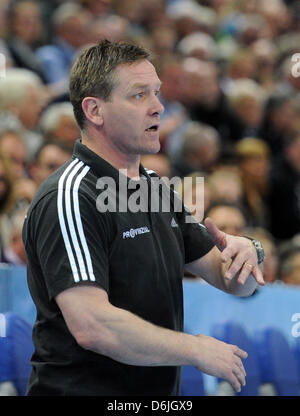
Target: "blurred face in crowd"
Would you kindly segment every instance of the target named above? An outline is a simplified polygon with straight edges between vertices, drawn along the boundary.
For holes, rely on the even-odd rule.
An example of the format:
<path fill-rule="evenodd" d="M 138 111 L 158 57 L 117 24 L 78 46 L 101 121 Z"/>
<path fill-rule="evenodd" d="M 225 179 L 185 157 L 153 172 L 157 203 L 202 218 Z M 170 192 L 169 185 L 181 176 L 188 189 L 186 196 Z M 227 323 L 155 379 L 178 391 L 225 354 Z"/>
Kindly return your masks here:
<path fill-rule="evenodd" d="M 21 121 L 25 128 L 30 129 L 28 130 L 34 129 L 37 125 L 43 106 L 44 102 L 43 90 L 37 87 L 29 86 L 26 89 L 25 96 L 22 101 L 16 104 L 13 110 Z"/>
<path fill-rule="evenodd" d="M 274 109 L 271 114 L 270 119 L 274 128 L 279 131 L 282 131 L 291 129 L 295 123 L 296 114 L 293 105 L 291 101 L 286 101 L 284 104 L 277 109 Z"/>
<path fill-rule="evenodd" d="M 270 162 L 267 156 L 260 155 L 252 156 L 247 157 L 241 162 L 240 167 L 243 173 L 247 178 L 251 178 L 252 181 L 257 184 L 264 183 L 267 179 L 270 167 Z"/>
<path fill-rule="evenodd" d="M 247 125 L 254 126 L 258 126 L 260 123 L 262 119 L 263 115 L 263 107 L 258 100 L 253 97 L 250 96 L 241 98 L 235 106 L 235 110 L 243 122 Z"/>
<path fill-rule="evenodd" d="M 41 183 L 56 170 L 61 166 L 68 160 L 69 160 L 71 156 L 71 152 L 67 153 L 55 145 L 50 144 L 45 146 L 40 153 L 38 160 L 34 169 L 33 170 L 33 174 L 35 181 L 38 185 Z"/>
<path fill-rule="evenodd" d="M 183 76 L 183 71 L 180 65 L 175 64 L 166 67 L 163 72 L 159 75 L 162 82 L 161 90 L 162 96 L 166 101 L 176 101 L 180 99 L 180 93 L 182 86 L 183 81 L 184 83 Z"/>
<path fill-rule="evenodd" d="M 300 284 L 300 252 L 297 252 L 292 256 L 291 261 L 291 270 L 287 273 L 285 274 L 284 278 L 284 282 L 291 285 L 295 285 L 299 286 Z"/>
<path fill-rule="evenodd" d="M 79 48 L 86 44 L 88 40 L 87 28 L 90 21 L 90 15 L 86 12 L 82 12 L 70 17 L 63 22 L 58 28 L 57 32 L 59 36 L 60 36 L 74 48 Z"/>
<path fill-rule="evenodd" d="M 209 211 L 208 215 L 215 223 L 220 230 L 224 232 L 229 234 L 238 236 L 243 234 L 243 231 L 245 227 L 245 220 L 241 212 L 237 208 L 228 206 L 219 206 L 213 208 Z"/>
<path fill-rule="evenodd" d="M 214 106 L 219 96 L 219 87 L 216 70 L 213 65 L 208 64 L 199 68 L 195 67 L 195 70 L 184 70 L 184 81 L 182 84 L 182 98 L 184 104 L 189 105 L 201 104 L 205 106 L 212 107 Z"/>
<path fill-rule="evenodd" d="M 21 178 L 24 174 L 24 170 L 26 155 L 26 149 L 25 145 L 19 136 L 15 133 L 11 132 L 7 132 L 2 135 L 0 139 L 0 153 L 6 156 L 11 161 L 12 169 L 12 173 L 15 178 Z"/>
<path fill-rule="evenodd" d="M 14 34 L 21 38 L 30 45 L 33 45 L 39 40 L 41 32 L 41 15 L 39 6 L 34 2 L 26 1 L 16 5 L 12 20 L 11 27 Z"/>
<path fill-rule="evenodd" d="M 62 115 L 58 124 L 58 125 L 55 130 L 52 134 L 53 135 L 53 139 L 63 142 L 72 147 L 73 147 L 75 140 L 79 137 L 80 133 L 78 126 L 74 118 L 75 117 L 70 117 L 66 115 Z"/>

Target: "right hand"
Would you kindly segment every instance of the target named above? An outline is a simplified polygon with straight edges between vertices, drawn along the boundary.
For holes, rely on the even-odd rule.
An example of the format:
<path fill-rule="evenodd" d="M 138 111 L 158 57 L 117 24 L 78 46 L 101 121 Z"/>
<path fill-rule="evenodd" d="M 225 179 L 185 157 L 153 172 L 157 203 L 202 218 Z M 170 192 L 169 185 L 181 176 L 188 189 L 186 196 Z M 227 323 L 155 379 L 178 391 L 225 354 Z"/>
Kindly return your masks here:
<path fill-rule="evenodd" d="M 201 353 L 197 368 L 204 373 L 227 380 L 236 392 L 240 392 L 242 386 L 246 384 L 245 379 L 246 373 L 241 359 L 246 359 L 249 354 L 235 345 L 228 344 L 211 337 L 200 334 L 196 336 L 198 337 L 201 346 L 200 349 Z"/>

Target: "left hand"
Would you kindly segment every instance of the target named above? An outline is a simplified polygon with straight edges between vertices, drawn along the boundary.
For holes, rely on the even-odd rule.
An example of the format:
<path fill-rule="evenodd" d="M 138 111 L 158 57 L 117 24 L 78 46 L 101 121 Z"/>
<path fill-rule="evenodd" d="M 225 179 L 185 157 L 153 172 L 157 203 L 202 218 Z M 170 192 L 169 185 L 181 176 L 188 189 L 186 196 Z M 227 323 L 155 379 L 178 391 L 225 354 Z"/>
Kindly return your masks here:
<path fill-rule="evenodd" d="M 241 284 L 245 283 L 251 273 L 259 285 L 263 286 L 265 283 L 263 276 L 258 264 L 257 253 L 251 241 L 244 237 L 235 236 L 227 234 L 218 229 L 218 228 L 211 218 L 206 218 L 204 222 L 208 232 L 213 240 L 215 244 L 222 254 L 221 257 L 223 263 L 227 263 L 230 259 L 232 261 L 230 266 L 224 276 L 226 279 L 231 280 L 235 275 L 239 274 L 237 282 Z"/>

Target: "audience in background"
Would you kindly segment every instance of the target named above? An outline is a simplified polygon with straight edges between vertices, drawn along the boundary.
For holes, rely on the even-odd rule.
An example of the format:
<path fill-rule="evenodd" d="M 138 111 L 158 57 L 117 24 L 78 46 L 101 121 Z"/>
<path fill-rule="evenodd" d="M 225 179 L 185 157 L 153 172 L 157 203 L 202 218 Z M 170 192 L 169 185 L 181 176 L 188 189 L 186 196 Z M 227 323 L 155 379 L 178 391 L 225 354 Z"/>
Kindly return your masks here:
<path fill-rule="evenodd" d="M 266 203 L 268 188 L 270 164 L 269 157 L 270 154 L 268 146 L 264 141 L 258 138 L 246 137 L 239 141 L 236 145 L 236 151 L 239 158 L 238 166 L 239 166 L 243 187 L 243 192 L 242 203 L 247 212 L 247 221 L 254 226 L 260 226 L 264 228 L 268 226 L 269 214 Z"/>
<path fill-rule="evenodd" d="M 292 240 L 281 247 L 280 254 L 280 277 L 283 283 L 288 284 L 286 285 L 300 286 L 300 247 L 299 242 L 295 241 L 296 240 Z"/>
<path fill-rule="evenodd" d="M 291 238 L 300 232 L 300 207 L 299 200 L 300 196 L 299 192 L 300 186 L 300 131 L 296 131 L 288 137 L 285 137 L 284 151 L 278 158 L 272 167 L 269 184 L 268 204 L 270 217 L 270 231 L 275 238 L 279 240 L 285 240 Z"/>
<path fill-rule="evenodd" d="M 180 177 L 183 183 L 188 174 L 193 180 L 185 183 L 181 190 L 188 206 L 195 211 L 198 221 L 203 221 L 204 212 L 210 215 L 229 232 L 236 233 L 245 228 L 264 243 L 267 254 L 265 265 L 265 277 L 268 282 L 278 281 L 279 273 L 278 268 L 286 258 L 277 255 L 277 244 L 288 243 L 300 232 L 299 190 L 300 152 L 300 67 L 297 75 L 292 55 L 299 52 L 299 6 L 296 1 L 272 0 L 255 1 L 243 0 L 208 0 L 71 0 L 64 2 L 57 0 L 2 0 L 0 7 L 0 51 L 6 58 L 5 76 L 0 76 L 0 222 L 8 224 L 14 213 L 30 202 L 37 188 L 43 180 L 70 157 L 74 142 L 80 135 L 68 96 L 68 79 L 70 67 L 77 55 L 85 46 L 105 38 L 112 41 L 123 40 L 140 43 L 153 51 L 155 65 L 162 83 L 161 100 L 165 108 L 160 127 L 161 149 L 158 155 L 144 155 L 141 160 L 145 167 L 167 178 Z M 18 214 L 12 223 L 10 245 L 4 244 L 5 225 L 1 229 L 0 255 L 4 259 L 4 249 L 16 254 L 7 256 L 22 261 L 15 233 Z M 193 203 L 196 192 L 203 194 L 203 210 L 195 210 Z M 289 281 L 295 263 L 292 256 L 283 268 L 290 275 L 284 279 Z M 195 184 L 198 177 L 204 180 Z"/>
<path fill-rule="evenodd" d="M 266 283 L 272 283 L 280 281 L 279 260 L 279 255 L 278 250 L 276 246 L 275 240 L 269 231 L 263 228 L 259 227 L 250 228 L 245 231 L 245 235 L 255 239 L 261 241 L 264 248 L 265 253 L 264 268 L 264 279 Z"/>

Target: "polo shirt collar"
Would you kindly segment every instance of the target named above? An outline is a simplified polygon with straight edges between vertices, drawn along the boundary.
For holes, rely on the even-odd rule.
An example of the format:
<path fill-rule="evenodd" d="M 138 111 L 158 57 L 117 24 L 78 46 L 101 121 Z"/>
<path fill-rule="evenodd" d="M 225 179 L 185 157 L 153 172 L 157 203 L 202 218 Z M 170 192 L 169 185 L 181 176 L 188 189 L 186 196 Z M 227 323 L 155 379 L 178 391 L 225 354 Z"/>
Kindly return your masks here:
<path fill-rule="evenodd" d="M 119 180 L 119 170 L 114 167 L 109 163 L 94 152 L 81 142 L 81 139 L 77 139 L 74 146 L 73 159 L 77 158 L 84 162 L 85 164 L 89 166 L 96 175 L 100 177 L 105 177 L 103 176 L 112 177 L 118 184 Z M 140 163 L 139 170 L 141 177 L 145 177 L 149 180 L 149 176 L 142 165 Z M 128 182 L 130 179 L 128 177 Z"/>

